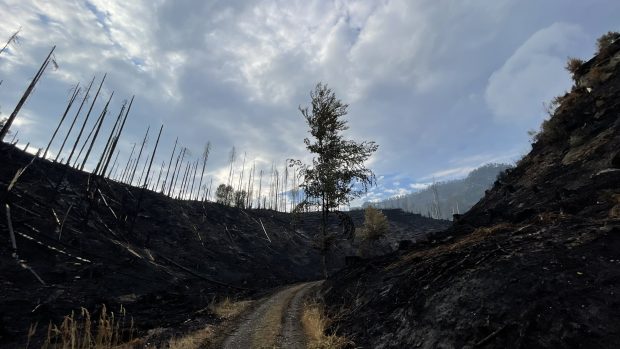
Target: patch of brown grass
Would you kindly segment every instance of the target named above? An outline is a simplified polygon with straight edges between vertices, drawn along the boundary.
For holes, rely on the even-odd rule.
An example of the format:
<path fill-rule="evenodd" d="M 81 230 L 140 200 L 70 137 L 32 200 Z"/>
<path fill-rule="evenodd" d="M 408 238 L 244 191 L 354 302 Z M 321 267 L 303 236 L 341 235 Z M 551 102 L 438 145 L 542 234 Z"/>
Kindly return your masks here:
<path fill-rule="evenodd" d="M 87 309 L 81 308 L 80 314 L 76 315 L 73 311 L 70 315 L 65 316 L 61 324 L 57 325 L 50 323 L 48 327 L 46 339 L 42 346 L 42 349 L 111 349 L 132 348 L 141 346 L 143 344 L 138 340 L 134 340 L 134 325 L 132 317 L 127 323 L 125 308 L 122 305 L 117 315 L 112 311 L 108 312 L 107 307 L 103 305 L 98 319 L 93 321 L 90 314 Z M 36 326 L 30 328 L 28 333 L 29 339 L 36 333 Z"/>
<path fill-rule="evenodd" d="M 506 231 L 515 229 L 515 227 L 508 223 L 500 223 L 490 227 L 481 227 L 451 243 L 442 244 L 435 247 L 419 251 L 414 251 L 401 257 L 399 260 L 387 266 L 384 270 L 391 270 L 397 268 L 417 259 L 428 259 L 440 255 L 453 252 L 476 244 L 484 240 L 488 237 L 496 234 L 502 231 Z"/>
<path fill-rule="evenodd" d="M 301 319 L 303 328 L 308 340 L 308 348 L 313 349 L 338 349 L 347 347 L 353 344 L 350 340 L 334 333 L 330 334 L 325 334 L 332 321 L 325 315 L 323 305 L 315 300 L 305 302 L 303 306 Z"/>
<path fill-rule="evenodd" d="M 197 349 L 210 340 L 214 336 L 215 332 L 214 327 L 210 325 L 206 327 L 178 338 L 174 338 L 170 339 L 168 344 L 170 349 Z"/>
<path fill-rule="evenodd" d="M 248 300 L 242 301 L 237 301 L 231 300 L 228 296 L 218 303 L 214 303 L 209 306 L 209 310 L 211 311 L 219 317 L 223 319 L 229 319 L 234 317 L 239 314 L 247 308 L 252 302 Z"/>

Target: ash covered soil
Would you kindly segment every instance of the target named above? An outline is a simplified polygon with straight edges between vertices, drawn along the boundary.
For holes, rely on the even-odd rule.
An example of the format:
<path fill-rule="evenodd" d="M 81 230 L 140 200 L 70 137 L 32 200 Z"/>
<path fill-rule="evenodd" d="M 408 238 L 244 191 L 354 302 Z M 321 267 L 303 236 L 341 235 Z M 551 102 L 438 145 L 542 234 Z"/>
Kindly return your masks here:
<path fill-rule="evenodd" d="M 518 163 L 516 168 L 502 175 L 484 198 L 450 228 L 431 237 L 429 242 L 340 271 L 326 282 L 322 291 L 335 322 L 333 329 L 355 341 L 356 347 L 377 348 L 620 348 L 620 42 L 616 41 L 587 63 L 576 74 L 577 85 L 561 99 L 561 103 L 528 154 Z"/>
<path fill-rule="evenodd" d="M 432 235 L 429 242 L 416 244 L 412 248 L 370 260 L 340 271 L 325 283 L 322 292 L 335 322 L 331 328 L 354 341 L 357 348 L 620 348 L 620 41 L 616 41 L 582 66 L 575 76 L 576 86 L 566 95 L 534 144 L 530 153 L 519 161 L 516 168 L 501 175 L 485 197 L 449 229 Z"/>
<path fill-rule="evenodd" d="M 145 191 L 109 180 L 91 177 L 86 173 L 38 158 L 2 142 L 0 146 L 0 200 L 3 204 L 0 224 L 0 348 L 23 347 L 30 324 L 39 323 L 39 330 L 33 341 L 40 341 L 50 321 L 58 324 L 64 316 L 85 306 L 95 317 L 103 303 L 116 312 L 122 304 L 134 320 L 138 335 L 150 337 L 149 343 L 157 343 L 220 320 L 207 309 L 213 300 L 228 296 L 235 298 L 259 298 L 278 286 L 321 278 L 319 257 L 312 238 L 318 233 L 319 213 L 306 213 L 295 215 L 268 210 L 243 210 L 209 202 L 175 200 L 155 192 Z M 451 222 L 434 220 L 396 210 L 385 210 L 394 234 L 385 243 L 393 248 L 402 240 L 422 240 L 427 232 L 445 229 Z M 327 259 L 332 272 L 344 265 L 344 255 L 354 253 L 355 245 L 344 239 Z M 13 259 L 4 203 L 10 204 L 19 260 Z M 16 172 L 28 166 L 11 191 L 7 189 Z M 363 223 L 363 211 L 349 213 L 356 226 Z M 338 231 L 343 229 L 338 218 L 332 217 L 329 230 Z M 43 284 L 24 266 L 31 268 L 42 279 Z M 89 198 L 86 189 L 88 185 L 91 189 Z"/>

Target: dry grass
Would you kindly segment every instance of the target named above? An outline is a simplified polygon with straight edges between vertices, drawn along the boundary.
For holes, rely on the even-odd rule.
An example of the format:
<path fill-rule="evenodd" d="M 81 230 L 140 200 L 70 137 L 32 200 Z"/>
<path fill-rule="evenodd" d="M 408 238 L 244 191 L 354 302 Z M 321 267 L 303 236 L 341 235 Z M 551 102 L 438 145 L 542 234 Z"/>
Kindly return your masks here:
<path fill-rule="evenodd" d="M 301 320 L 303 328 L 308 340 L 308 348 L 315 349 L 338 349 L 347 347 L 353 344 L 352 342 L 344 337 L 336 335 L 335 333 L 330 334 L 326 334 L 327 328 L 331 325 L 331 320 L 325 316 L 323 305 L 316 301 L 309 301 L 304 303 Z"/>
<path fill-rule="evenodd" d="M 47 336 L 45 341 L 42 346 L 42 349 L 90 349 L 131 348 L 142 345 L 142 343 L 133 339 L 134 331 L 134 326 L 133 319 L 126 321 L 126 312 L 122 305 L 117 315 L 113 311 L 108 312 L 107 307 L 103 305 L 98 319 L 93 321 L 90 314 L 87 309 L 81 308 L 80 314 L 76 315 L 73 311 L 70 315 L 65 316 L 61 324 L 57 325 L 50 323 L 47 330 Z M 30 328 L 28 334 L 28 343 L 36 332 L 36 325 Z"/>
<path fill-rule="evenodd" d="M 584 62 L 582 59 L 576 58 L 569 58 L 567 61 L 565 68 L 570 72 L 573 77 L 575 79 L 575 75 Z"/>
<path fill-rule="evenodd" d="M 234 317 L 239 314 L 249 306 L 253 302 L 248 300 L 244 301 L 237 301 L 231 300 L 228 296 L 218 303 L 214 303 L 209 306 L 209 310 L 215 314 L 219 317 L 223 319 L 229 319 Z"/>
<path fill-rule="evenodd" d="M 616 204 L 617 205 L 613 206 L 609 213 L 609 218 L 616 219 L 620 218 L 620 194 L 616 194 L 613 196 L 613 200 L 615 200 Z"/>
<path fill-rule="evenodd" d="M 206 343 L 215 335 L 215 331 L 213 326 L 208 326 L 204 328 L 186 335 L 179 338 L 174 338 L 170 339 L 168 344 L 170 349 L 198 349 L 202 345 Z"/>
<path fill-rule="evenodd" d="M 414 251 L 401 257 L 399 260 L 385 267 L 385 270 L 391 270 L 397 268 L 417 259 L 428 259 L 437 256 L 453 252 L 461 249 L 470 247 L 483 241 L 489 237 L 497 234 L 503 231 L 508 231 L 516 229 L 513 225 L 506 223 L 501 223 L 490 227 L 481 227 L 451 243 L 442 244 L 432 248 L 418 251 Z"/>

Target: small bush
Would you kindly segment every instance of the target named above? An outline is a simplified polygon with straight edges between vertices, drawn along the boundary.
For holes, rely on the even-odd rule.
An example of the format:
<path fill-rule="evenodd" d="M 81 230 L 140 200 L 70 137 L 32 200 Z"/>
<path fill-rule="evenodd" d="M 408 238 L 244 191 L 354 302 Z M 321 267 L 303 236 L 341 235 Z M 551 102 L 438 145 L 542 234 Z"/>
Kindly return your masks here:
<path fill-rule="evenodd" d="M 387 233 L 389 228 L 389 224 L 386 216 L 380 211 L 371 206 L 370 206 L 365 209 L 365 219 L 362 230 L 360 235 L 363 239 L 374 240 L 378 239 Z"/>
<path fill-rule="evenodd" d="M 569 58 L 567 62 L 565 67 L 571 74 L 573 78 L 575 81 L 577 77 L 576 74 L 579 69 L 584 63 L 584 61 L 580 59 L 576 58 Z"/>
<path fill-rule="evenodd" d="M 597 39 L 597 54 L 603 53 L 605 49 L 613 43 L 620 38 L 620 33 L 610 31 L 608 32 Z"/>

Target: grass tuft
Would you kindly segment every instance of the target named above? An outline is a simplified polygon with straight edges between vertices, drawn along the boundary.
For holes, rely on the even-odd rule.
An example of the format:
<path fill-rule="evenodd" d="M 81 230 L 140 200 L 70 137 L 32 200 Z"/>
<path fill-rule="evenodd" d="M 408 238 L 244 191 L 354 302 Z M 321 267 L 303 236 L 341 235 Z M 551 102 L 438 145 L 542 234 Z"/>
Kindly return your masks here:
<path fill-rule="evenodd" d="M 212 326 L 208 326 L 204 328 L 191 333 L 186 335 L 179 338 L 174 338 L 170 339 L 168 344 L 170 349 L 197 349 L 209 341 L 209 339 L 213 338 L 215 331 Z"/>
<path fill-rule="evenodd" d="M 313 349 L 339 349 L 348 347 L 354 344 L 346 338 L 333 333 L 329 334 L 326 333 L 332 321 L 325 315 L 323 305 L 314 300 L 305 302 L 303 306 L 302 315 L 301 319 L 303 328 L 308 340 L 308 348 Z"/>
<path fill-rule="evenodd" d="M 209 310 L 215 314 L 219 317 L 223 319 L 229 319 L 234 317 L 240 313 L 248 307 L 251 303 L 251 301 L 237 301 L 231 300 L 228 296 L 221 301 L 217 303 L 213 303 L 209 306 Z"/>
<path fill-rule="evenodd" d="M 105 305 L 103 305 L 97 320 L 93 322 L 91 315 L 87 309 L 81 308 L 79 316 L 73 312 L 65 317 L 60 325 L 50 323 L 48 326 L 46 339 L 41 348 L 44 349 L 86 349 L 133 348 L 141 345 L 138 341 L 134 341 L 134 323 L 132 317 L 128 324 L 126 321 L 126 310 L 122 305 L 119 311 L 116 315 L 113 311 L 108 311 Z M 28 343 L 34 335 L 36 331 L 36 326 L 30 327 L 28 334 Z"/>

